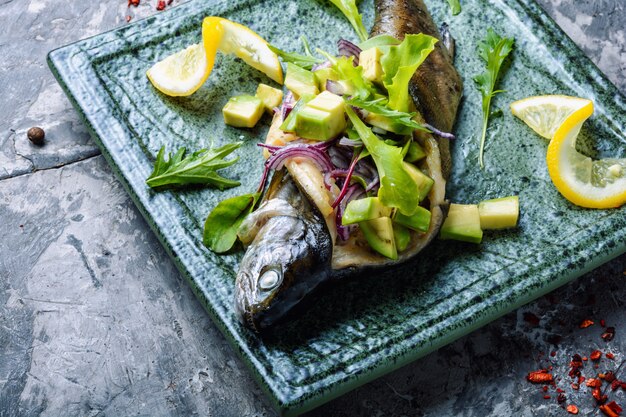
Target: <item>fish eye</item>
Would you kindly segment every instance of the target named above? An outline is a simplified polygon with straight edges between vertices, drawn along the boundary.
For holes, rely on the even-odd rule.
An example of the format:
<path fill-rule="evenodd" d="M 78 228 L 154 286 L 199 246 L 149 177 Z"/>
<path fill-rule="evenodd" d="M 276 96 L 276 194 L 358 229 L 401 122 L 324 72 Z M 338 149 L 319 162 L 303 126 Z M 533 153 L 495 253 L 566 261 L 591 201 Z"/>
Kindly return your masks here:
<path fill-rule="evenodd" d="M 281 279 L 279 272 L 274 269 L 268 269 L 262 273 L 259 279 L 259 288 L 265 291 L 272 290 L 280 283 Z"/>

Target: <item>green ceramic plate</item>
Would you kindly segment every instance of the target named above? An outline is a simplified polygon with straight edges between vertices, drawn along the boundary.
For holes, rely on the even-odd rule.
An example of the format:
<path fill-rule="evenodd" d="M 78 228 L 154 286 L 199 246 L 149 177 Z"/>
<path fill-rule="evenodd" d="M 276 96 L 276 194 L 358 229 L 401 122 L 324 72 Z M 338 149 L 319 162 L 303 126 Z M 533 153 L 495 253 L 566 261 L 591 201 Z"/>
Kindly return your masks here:
<path fill-rule="evenodd" d="M 238 324 L 233 313 L 233 286 L 240 253 L 216 257 L 200 244 L 204 219 L 219 200 L 255 189 L 262 169 L 262 157 L 254 143 L 263 140 L 269 120 L 249 131 L 224 126 L 220 110 L 231 95 L 254 92 L 259 82 L 272 82 L 233 57 L 220 57 L 208 82 L 190 98 L 169 98 L 152 89 L 144 73 L 156 61 L 200 39 L 203 16 L 220 15 L 246 24 L 283 49 L 299 50 L 299 35 L 306 34 L 313 45 L 332 51 L 338 37 L 356 38 L 343 18 L 326 0 L 192 1 L 161 14 L 51 52 L 48 58 L 51 68 L 87 124 L 108 161 L 217 324 L 247 364 L 276 407 L 287 415 L 296 415 L 420 357 L 559 286 L 626 251 L 626 209 L 599 211 L 578 209 L 564 200 L 552 186 L 545 165 L 546 142 L 509 114 L 508 105 L 513 100 L 536 94 L 562 93 L 593 98 L 597 113 L 584 129 L 581 149 L 592 156 L 626 156 L 625 101 L 616 89 L 532 0 L 465 0 L 462 14 L 452 17 L 444 0 L 426 0 L 437 23 L 448 21 L 457 41 L 457 65 L 465 81 L 465 94 L 453 146 L 454 169 L 447 192 L 451 201 L 463 203 L 516 194 L 520 196 L 521 216 L 518 230 L 487 234 L 482 245 L 436 241 L 416 262 L 387 274 L 362 277 L 336 285 L 300 317 L 260 339 Z M 242 187 L 221 193 L 212 189 L 155 193 L 144 185 L 159 147 L 165 144 L 170 152 L 184 145 L 191 150 L 241 139 L 246 143 L 239 153 L 242 160 L 226 173 L 242 181 Z M 486 169 L 478 170 L 477 152 L 480 127 L 480 99 L 471 79 L 481 68 L 475 47 L 489 26 L 517 40 L 513 59 L 500 85 L 508 91 L 495 99 L 494 108 L 503 112 L 491 122 L 485 155 Z M 372 0 L 361 3 L 367 25 L 372 23 Z"/>

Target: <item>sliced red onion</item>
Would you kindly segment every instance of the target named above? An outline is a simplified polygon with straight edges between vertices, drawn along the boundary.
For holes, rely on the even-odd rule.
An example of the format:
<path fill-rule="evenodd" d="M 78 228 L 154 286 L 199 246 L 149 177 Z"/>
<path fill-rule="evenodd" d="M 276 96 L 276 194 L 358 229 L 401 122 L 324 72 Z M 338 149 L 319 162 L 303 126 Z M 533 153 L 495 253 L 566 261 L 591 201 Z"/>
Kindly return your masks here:
<path fill-rule="evenodd" d="M 380 178 L 377 176 L 373 181 L 369 183 L 365 190 L 367 192 L 369 192 L 379 188 L 380 182 Z"/>
<path fill-rule="evenodd" d="M 361 53 L 361 49 L 353 43 L 349 41 L 344 39 L 340 39 L 337 43 L 338 51 L 340 56 L 350 57 L 354 57 L 353 61 L 353 65 L 356 66 L 359 64 L 359 54 Z"/>
<path fill-rule="evenodd" d="M 357 184 L 353 184 L 355 185 L 350 186 L 342 202 L 337 209 L 336 220 L 336 226 L 337 234 L 341 240 L 346 241 L 350 238 L 350 231 L 356 227 L 354 225 L 346 226 L 342 225 L 342 219 L 345 209 L 345 208 L 350 201 L 363 195 L 363 189 Z"/>
<path fill-rule="evenodd" d="M 358 155 L 355 155 L 351 163 L 345 178 L 344 183 L 339 195 L 333 203 L 331 207 L 335 208 L 339 205 L 344 198 L 347 192 L 350 185 L 351 178 L 354 171 L 359 160 Z"/>
<path fill-rule="evenodd" d="M 322 172 L 332 171 L 334 167 L 327 153 L 315 147 L 303 145 L 292 145 L 288 146 L 285 146 L 274 152 L 266 162 L 270 169 L 276 170 L 280 170 L 288 159 L 295 157 L 304 157 L 309 159 L 317 165 Z"/>
<path fill-rule="evenodd" d="M 444 132 L 440 130 L 429 124 L 425 123 L 423 126 L 429 130 L 434 134 L 442 138 L 449 139 L 456 139 L 455 135 L 451 133 Z"/>
<path fill-rule="evenodd" d="M 288 91 L 283 100 L 283 102 L 280 109 L 281 115 L 281 120 L 285 120 L 295 105 L 296 103 L 295 97 L 293 96 L 292 92 L 288 90 Z"/>
<path fill-rule="evenodd" d="M 330 68 L 332 65 L 332 63 L 331 62 L 327 60 L 322 63 L 313 65 L 311 69 L 312 72 L 314 72 L 318 70 L 326 68 Z"/>
<path fill-rule="evenodd" d="M 351 151 L 350 154 L 346 154 L 346 152 L 342 152 L 342 150 L 335 146 L 328 149 L 329 157 L 330 155 L 331 160 L 335 166 L 339 168 L 346 169 L 350 166 L 352 153 Z"/>
<path fill-rule="evenodd" d="M 325 89 L 330 92 L 337 95 L 343 96 L 346 92 L 344 88 L 341 84 L 336 81 L 332 80 L 327 80 L 326 82 Z"/>

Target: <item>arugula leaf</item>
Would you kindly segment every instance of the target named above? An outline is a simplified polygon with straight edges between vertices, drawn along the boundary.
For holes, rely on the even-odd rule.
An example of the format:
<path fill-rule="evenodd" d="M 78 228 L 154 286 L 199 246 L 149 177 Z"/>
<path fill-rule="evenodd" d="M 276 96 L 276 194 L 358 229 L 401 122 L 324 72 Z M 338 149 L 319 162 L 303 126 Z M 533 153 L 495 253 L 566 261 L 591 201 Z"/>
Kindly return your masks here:
<path fill-rule="evenodd" d="M 411 113 L 395 111 L 389 108 L 385 99 L 381 98 L 374 100 L 366 101 L 356 98 L 351 98 L 346 100 L 347 104 L 366 110 L 369 112 L 382 115 L 402 125 L 415 130 L 415 129 L 427 132 L 431 131 L 412 119 L 416 114 L 415 112 Z"/>
<path fill-rule="evenodd" d="M 455 15 L 459 14 L 461 11 L 461 9 L 460 0 L 447 0 L 451 9 L 452 14 Z"/>
<path fill-rule="evenodd" d="M 380 47 L 398 45 L 402 42 L 390 35 L 382 34 L 381 35 L 377 35 L 368 39 L 360 44 L 359 46 L 361 50 L 366 50 L 375 47 Z"/>
<path fill-rule="evenodd" d="M 408 85 L 411 78 L 417 69 L 424 61 L 433 50 L 435 45 L 438 40 L 431 36 L 423 34 L 412 35 L 406 35 L 404 39 L 399 45 L 391 46 L 387 52 L 381 57 L 381 63 L 384 74 L 383 82 L 389 94 L 389 107 L 394 110 L 404 112 L 408 111 L 409 105 L 409 98 Z"/>
<path fill-rule="evenodd" d="M 186 149 L 182 146 L 173 157 L 170 153 L 168 161 L 165 157 L 165 147 L 163 146 L 158 153 L 153 171 L 146 181 L 147 185 L 153 188 L 167 186 L 176 186 L 192 184 L 209 184 L 221 189 L 238 186 L 239 182 L 221 176 L 215 171 L 232 165 L 237 162 L 238 157 L 228 160 L 222 159 L 241 146 L 241 142 L 228 144 L 216 149 L 203 149 L 185 157 Z"/>
<path fill-rule="evenodd" d="M 362 17 L 359 13 L 356 4 L 356 0 L 329 0 L 333 4 L 344 14 L 351 24 L 362 42 L 368 38 L 368 34 L 362 22 Z"/>
<path fill-rule="evenodd" d="M 231 249 L 237 240 L 237 232 L 242 222 L 253 210 L 261 194 L 255 193 L 253 194 L 245 194 L 221 201 L 211 212 L 208 216 L 205 222 L 203 236 L 203 244 L 214 252 L 219 253 L 224 253 Z"/>
<path fill-rule="evenodd" d="M 332 68 L 337 72 L 339 80 L 344 80 L 350 82 L 355 88 L 355 96 L 364 100 L 375 93 L 376 91 L 372 83 L 363 77 L 363 67 L 353 65 L 353 57 L 346 57 L 342 56 L 334 59 Z"/>
<path fill-rule="evenodd" d="M 381 184 L 378 195 L 382 203 L 389 207 L 396 207 L 405 215 L 413 215 L 419 206 L 419 191 L 416 183 L 404 167 L 403 160 L 403 148 L 386 144 L 375 135 L 358 117 L 350 106 L 346 106 L 346 112 L 353 125 L 373 159 L 378 171 Z"/>
<path fill-rule="evenodd" d="M 284 51 L 268 43 L 268 48 L 282 58 L 284 62 L 289 62 L 294 64 L 305 69 L 309 70 L 315 65 L 323 62 L 323 60 L 308 54 L 304 55 L 296 53 L 292 53 Z"/>
<path fill-rule="evenodd" d="M 480 144 L 479 159 L 480 168 L 484 168 L 484 162 L 483 157 L 486 134 L 490 112 L 491 99 L 498 93 L 503 92 L 503 90 L 495 90 L 497 80 L 503 62 L 513 49 L 514 38 L 502 38 L 491 28 L 489 28 L 485 39 L 479 45 L 479 55 L 486 63 L 486 71 L 474 77 L 474 80 L 482 96 L 483 128 Z"/>

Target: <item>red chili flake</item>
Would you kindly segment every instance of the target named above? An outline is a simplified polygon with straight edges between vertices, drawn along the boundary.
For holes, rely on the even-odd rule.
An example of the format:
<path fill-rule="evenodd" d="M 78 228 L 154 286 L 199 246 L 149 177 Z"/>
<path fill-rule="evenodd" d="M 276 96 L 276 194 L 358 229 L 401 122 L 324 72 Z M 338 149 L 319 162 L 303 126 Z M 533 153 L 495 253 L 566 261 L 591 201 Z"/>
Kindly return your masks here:
<path fill-rule="evenodd" d="M 540 322 L 540 318 L 534 314 L 530 312 L 527 312 L 523 313 L 523 320 L 534 326 L 538 326 Z"/>
<path fill-rule="evenodd" d="M 597 361 L 601 358 L 602 354 L 599 350 L 594 350 L 590 355 L 590 359 L 593 361 Z"/>
<path fill-rule="evenodd" d="M 548 386 L 546 385 L 544 385 L 542 389 L 545 393 L 546 392 L 548 391 Z"/>
<path fill-rule="evenodd" d="M 546 399 L 546 400 L 551 398 L 551 396 L 549 395 L 544 395 L 543 398 Z"/>
<path fill-rule="evenodd" d="M 582 329 L 582 328 L 586 328 L 594 324 L 595 323 L 591 320 L 588 319 L 584 320 L 580 323 L 579 327 Z"/>
<path fill-rule="evenodd" d="M 129 7 L 133 6 L 138 7 L 140 3 L 140 0 L 128 0 L 128 7 Z"/>
<path fill-rule="evenodd" d="M 578 414 L 579 411 L 577 406 L 573 405 L 569 405 L 566 407 L 566 411 L 571 414 Z"/>
<path fill-rule="evenodd" d="M 605 380 L 610 383 L 614 382 L 616 379 L 616 377 L 612 370 L 610 371 L 605 374 L 604 375 L 604 380 Z"/>
<path fill-rule="evenodd" d="M 557 398 L 557 402 L 560 404 L 561 404 L 565 403 L 567 399 L 564 393 L 560 393 Z"/>
<path fill-rule="evenodd" d="M 604 333 L 602 333 L 601 338 L 607 342 L 613 340 L 613 339 L 615 335 L 615 328 L 613 327 L 607 327 Z"/>
<path fill-rule="evenodd" d="M 624 390 L 626 390 L 626 382 L 622 381 L 621 382 L 621 388 Z"/>
<path fill-rule="evenodd" d="M 563 393 L 566 391 L 562 390 L 564 389 L 558 388 L 555 390 L 559 393 Z"/>
<path fill-rule="evenodd" d="M 166 4 L 165 0 L 159 0 L 156 7 L 157 10 L 160 11 L 164 10 L 166 6 Z"/>
<path fill-rule="evenodd" d="M 581 375 L 580 377 L 579 375 L 578 382 L 579 384 L 583 384 L 581 383 L 584 382 L 586 378 L 585 377 Z"/>
<path fill-rule="evenodd" d="M 575 354 L 574 356 L 573 354 L 572 360 L 570 363 L 571 369 L 569 373 L 570 378 L 571 377 L 580 376 L 580 370 L 583 366 L 583 359 L 579 354 Z"/>
<path fill-rule="evenodd" d="M 127 15 L 126 18 L 126 22 L 130 22 L 132 18 L 130 15 Z"/>
<path fill-rule="evenodd" d="M 606 327 L 606 323 L 604 319 L 601 319 L 600 322 L 600 326 L 602 327 Z"/>
<path fill-rule="evenodd" d="M 586 381 L 586 386 L 591 387 L 598 388 L 602 386 L 602 381 L 599 379 L 591 378 Z"/>
<path fill-rule="evenodd" d="M 585 355 L 584 357 L 582 357 L 583 362 L 584 361 L 588 361 L 588 359 Z"/>
<path fill-rule="evenodd" d="M 556 351 L 553 351 L 549 354 L 553 357 L 557 356 L 556 355 Z"/>
<path fill-rule="evenodd" d="M 602 412 L 606 415 L 610 417 L 618 417 L 621 412 L 622 412 L 622 408 L 614 401 L 613 401 L 605 405 L 602 405 L 599 407 Z"/>
<path fill-rule="evenodd" d="M 593 398 L 600 404 L 602 404 L 606 402 L 608 398 L 607 395 L 602 395 L 600 388 L 595 388 L 592 393 Z"/>
<path fill-rule="evenodd" d="M 552 382 L 553 380 L 553 375 L 549 373 L 545 370 L 540 370 L 538 371 L 530 372 L 527 376 L 527 380 L 532 383 L 545 383 Z"/>
<path fill-rule="evenodd" d="M 613 353 L 609 352 L 604 355 L 607 357 L 607 358 L 612 360 L 615 357 Z"/>
<path fill-rule="evenodd" d="M 611 387 L 612 391 L 614 391 L 618 389 L 622 384 L 622 382 L 616 379 L 611 382 Z"/>
<path fill-rule="evenodd" d="M 577 383 L 572 383 L 571 385 L 572 389 L 577 390 L 579 390 L 579 384 Z"/>

